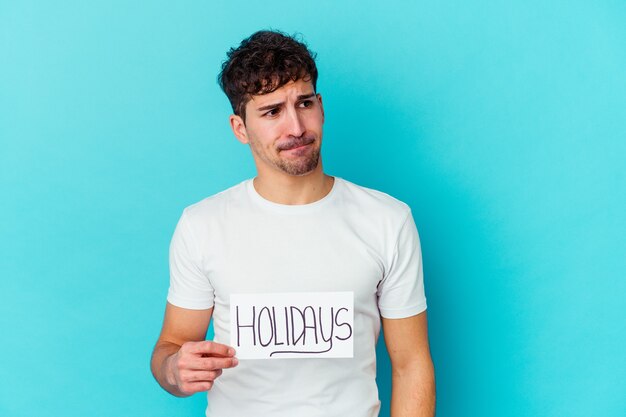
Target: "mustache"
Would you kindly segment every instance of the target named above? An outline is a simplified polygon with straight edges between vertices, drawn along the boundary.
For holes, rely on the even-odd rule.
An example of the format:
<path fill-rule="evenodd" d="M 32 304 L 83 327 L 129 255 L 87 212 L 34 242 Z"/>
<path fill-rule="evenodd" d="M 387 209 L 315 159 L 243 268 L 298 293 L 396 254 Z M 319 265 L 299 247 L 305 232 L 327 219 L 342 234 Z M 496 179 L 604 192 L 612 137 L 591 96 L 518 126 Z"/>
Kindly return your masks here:
<path fill-rule="evenodd" d="M 301 146 L 307 145 L 312 143 L 316 140 L 314 136 L 302 136 L 302 137 L 290 139 L 278 145 L 277 148 L 279 151 L 292 149 Z"/>

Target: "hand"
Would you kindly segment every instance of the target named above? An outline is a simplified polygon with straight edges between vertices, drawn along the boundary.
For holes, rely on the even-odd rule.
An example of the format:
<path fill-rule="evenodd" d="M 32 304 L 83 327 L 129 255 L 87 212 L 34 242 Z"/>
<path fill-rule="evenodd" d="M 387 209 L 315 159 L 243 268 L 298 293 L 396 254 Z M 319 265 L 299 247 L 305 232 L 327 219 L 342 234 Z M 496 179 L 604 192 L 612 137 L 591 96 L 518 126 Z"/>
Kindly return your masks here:
<path fill-rule="evenodd" d="M 198 392 L 207 391 L 211 389 L 216 378 L 221 375 L 223 369 L 237 366 L 238 362 L 233 348 L 222 344 L 210 341 L 204 341 L 200 342 L 187 342 L 182 345 L 178 352 L 170 356 L 167 360 L 166 370 L 167 382 L 172 385 L 177 387 L 180 392 L 184 395 L 190 395 Z"/>

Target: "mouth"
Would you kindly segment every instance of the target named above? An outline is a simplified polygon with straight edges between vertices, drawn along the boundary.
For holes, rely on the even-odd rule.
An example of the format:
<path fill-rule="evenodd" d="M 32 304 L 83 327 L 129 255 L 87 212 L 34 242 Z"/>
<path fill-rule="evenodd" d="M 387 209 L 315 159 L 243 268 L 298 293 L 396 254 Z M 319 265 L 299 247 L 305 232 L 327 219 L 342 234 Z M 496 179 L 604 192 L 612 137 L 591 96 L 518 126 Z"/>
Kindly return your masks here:
<path fill-rule="evenodd" d="M 286 143 L 283 145 L 279 147 L 279 151 L 291 151 L 303 149 L 308 146 L 315 142 L 315 138 L 303 138 L 305 139 L 290 142 Z"/>
<path fill-rule="evenodd" d="M 302 145 L 286 149 L 288 151 L 294 151 L 305 148 L 306 147 L 310 145 L 308 144 L 304 144 Z"/>

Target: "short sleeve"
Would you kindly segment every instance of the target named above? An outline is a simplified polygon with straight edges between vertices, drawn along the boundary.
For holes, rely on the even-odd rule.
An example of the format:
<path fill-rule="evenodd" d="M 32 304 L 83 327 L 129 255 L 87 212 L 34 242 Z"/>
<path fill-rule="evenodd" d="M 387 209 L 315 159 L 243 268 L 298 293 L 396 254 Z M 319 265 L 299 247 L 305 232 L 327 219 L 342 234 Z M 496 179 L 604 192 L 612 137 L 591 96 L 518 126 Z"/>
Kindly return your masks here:
<path fill-rule="evenodd" d="M 169 261 L 170 265 L 170 285 L 167 298 L 168 302 L 179 307 L 190 309 L 207 309 L 214 306 L 214 290 L 209 280 L 202 270 L 200 257 L 198 255 L 199 249 L 193 237 L 192 231 L 188 223 L 186 212 L 183 212 L 174 232 L 170 245 Z"/>
<path fill-rule="evenodd" d="M 399 232 L 391 258 L 384 276 L 378 287 L 378 306 L 382 317 L 392 319 L 410 317 L 427 309 L 424 287 L 421 248 L 417 229 L 410 210 Z"/>

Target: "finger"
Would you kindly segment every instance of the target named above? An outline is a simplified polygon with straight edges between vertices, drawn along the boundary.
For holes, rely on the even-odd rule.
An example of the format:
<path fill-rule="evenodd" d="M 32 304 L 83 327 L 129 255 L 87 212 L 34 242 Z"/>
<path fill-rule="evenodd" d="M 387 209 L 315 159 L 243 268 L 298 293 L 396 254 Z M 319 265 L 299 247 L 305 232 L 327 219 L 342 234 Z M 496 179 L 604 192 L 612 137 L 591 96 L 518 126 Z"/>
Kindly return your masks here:
<path fill-rule="evenodd" d="M 201 342 L 195 342 L 191 343 L 188 349 L 190 353 L 198 354 L 202 354 L 217 355 L 225 357 L 231 357 L 235 355 L 235 351 L 232 347 L 219 343 L 211 341 L 203 341 Z"/>
<path fill-rule="evenodd" d="M 185 383 L 180 386 L 180 390 L 185 394 L 190 395 L 199 392 L 205 392 L 211 389 L 213 385 L 213 381 L 202 381 L 198 382 L 191 382 Z"/>
<path fill-rule="evenodd" d="M 188 369 L 195 370 L 214 370 L 227 368 L 231 368 L 237 366 L 238 362 L 237 358 L 233 358 L 229 357 L 225 358 L 219 357 L 209 357 L 205 358 L 191 357 L 187 365 Z"/>
<path fill-rule="evenodd" d="M 218 378 L 218 377 L 224 372 L 220 369 L 213 371 L 191 371 L 187 377 L 186 382 L 198 382 L 202 381 L 211 382 Z"/>

